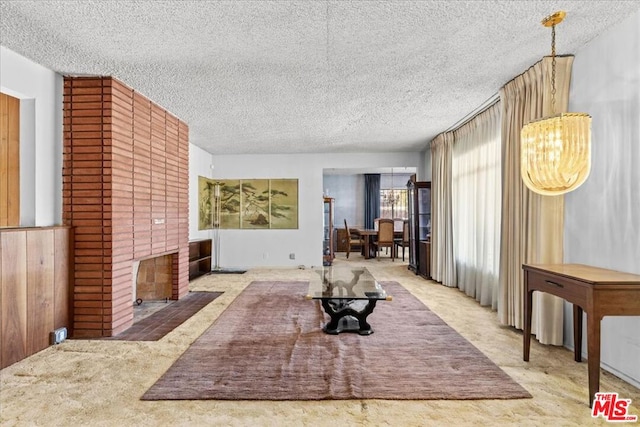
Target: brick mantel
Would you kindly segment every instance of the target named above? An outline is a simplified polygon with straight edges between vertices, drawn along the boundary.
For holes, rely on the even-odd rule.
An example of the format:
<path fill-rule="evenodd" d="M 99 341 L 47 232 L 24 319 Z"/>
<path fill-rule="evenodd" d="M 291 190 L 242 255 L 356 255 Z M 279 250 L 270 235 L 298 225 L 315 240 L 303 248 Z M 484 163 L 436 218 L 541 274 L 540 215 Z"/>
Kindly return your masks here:
<path fill-rule="evenodd" d="M 74 337 L 91 337 L 112 336 L 129 327 L 133 320 L 133 299 L 132 273 L 134 260 L 161 254 L 173 253 L 173 280 L 172 299 L 178 299 L 188 293 L 188 128 L 185 123 L 124 84 L 110 77 L 66 77 L 64 83 L 64 133 L 63 212 L 64 222 L 75 229 L 75 254 L 73 304 L 74 319 L 72 328 Z"/>

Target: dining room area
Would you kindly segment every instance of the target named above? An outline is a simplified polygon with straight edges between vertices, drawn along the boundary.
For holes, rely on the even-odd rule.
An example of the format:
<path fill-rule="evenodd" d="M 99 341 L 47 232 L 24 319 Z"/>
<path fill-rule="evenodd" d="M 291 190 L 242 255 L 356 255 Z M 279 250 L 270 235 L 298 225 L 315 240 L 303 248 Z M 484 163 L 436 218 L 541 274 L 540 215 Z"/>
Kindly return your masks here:
<path fill-rule="evenodd" d="M 338 253 L 343 253 L 348 260 L 358 256 L 370 263 L 385 258 L 393 262 L 406 263 L 408 269 L 424 277 L 429 278 L 428 259 L 430 255 L 431 213 L 430 182 L 417 181 L 415 168 L 405 167 L 390 167 L 369 170 L 357 169 L 335 169 L 325 170 L 323 176 L 323 185 L 325 202 L 325 211 L 329 210 L 331 214 L 326 217 L 325 224 L 331 220 L 331 230 L 325 229 L 325 253 L 329 247 L 330 256 L 325 255 L 325 259 L 334 257 Z"/>

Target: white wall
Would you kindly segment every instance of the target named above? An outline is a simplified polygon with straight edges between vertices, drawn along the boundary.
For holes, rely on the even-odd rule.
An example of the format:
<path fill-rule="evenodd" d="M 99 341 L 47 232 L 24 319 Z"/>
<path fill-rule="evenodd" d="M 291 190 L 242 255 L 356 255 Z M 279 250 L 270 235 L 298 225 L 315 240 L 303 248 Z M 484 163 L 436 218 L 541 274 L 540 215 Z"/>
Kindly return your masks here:
<path fill-rule="evenodd" d="M 208 239 L 213 237 L 212 230 L 198 230 L 199 221 L 198 216 L 199 212 L 198 205 L 198 177 L 200 176 L 208 178 L 212 178 L 213 169 L 211 168 L 212 162 L 212 155 L 193 144 L 189 144 L 189 240 Z"/>
<path fill-rule="evenodd" d="M 325 175 L 323 179 L 323 189 L 327 196 L 334 198 L 334 214 L 335 218 L 334 223 L 334 228 L 344 228 L 344 222 L 346 219 L 349 228 L 364 227 L 364 204 L 365 194 L 364 174 L 355 174 L 353 175 Z"/>
<path fill-rule="evenodd" d="M 592 167 L 590 176 L 581 187 L 565 196 L 564 261 L 640 274 L 640 10 L 603 35 L 595 39 L 575 54 L 572 76 L 569 111 L 586 112 L 592 116 Z M 640 387 L 640 317 L 605 317 L 602 322 L 602 341 L 601 360 L 604 368 Z M 571 305 L 565 304 L 565 346 L 573 348 Z M 586 356 L 586 341 L 581 352 Z"/>
<path fill-rule="evenodd" d="M 417 175 L 417 181 L 425 181 L 432 182 L 432 164 L 430 142 L 424 151 L 420 153 L 423 158 L 422 166 L 418 168 Z"/>
<path fill-rule="evenodd" d="M 21 161 L 20 179 L 21 183 L 21 226 L 47 226 L 61 224 L 62 218 L 62 98 L 63 80 L 62 76 L 27 59 L 0 45 L 0 91 L 11 96 L 21 99 L 20 155 Z"/>
<path fill-rule="evenodd" d="M 243 268 L 259 266 L 269 266 L 294 267 L 299 265 L 312 266 L 320 266 L 322 261 L 323 217 L 323 169 L 328 168 L 389 167 L 417 167 L 422 157 L 416 153 L 394 153 L 360 154 L 348 154 L 251 155 L 214 155 L 211 162 L 214 166 L 211 177 L 223 179 L 251 179 L 291 178 L 299 180 L 299 228 L 295 230 L 220 230 L 220 266 L 224 268 Z M 288 259 L 290 252 L 295 254 L 295 260 Z M 190 203 L 191 209 L 198 204 Z"/>

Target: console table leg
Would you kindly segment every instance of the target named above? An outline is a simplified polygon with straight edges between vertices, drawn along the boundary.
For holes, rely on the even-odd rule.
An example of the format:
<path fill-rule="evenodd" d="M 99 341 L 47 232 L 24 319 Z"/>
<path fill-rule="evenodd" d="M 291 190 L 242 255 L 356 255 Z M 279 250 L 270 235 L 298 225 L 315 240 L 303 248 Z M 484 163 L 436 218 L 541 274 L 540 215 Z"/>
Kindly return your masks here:
<path fill-rule="evenodd" d="M 523 343 L 523 361 L 529 361 L 530 351 L 531 327 L 532 305 L 532 297 L 533 291 L 528 291 L 526 283 L 525 284 L 525 293 L 524 316 Z M 525 274 L 525 282 L 527 279 Z"/>
<path fill-rule="evenodd" d="M 582 361 L 581 353 L 582 347 L 582 331 L 583 311 L 581 307 L 576 304 L 573 304 L 573 311 L 574 333 L 574 359 L 577 363 Z"/>
<path fill-rule="evenodd" d="M 589 406 L 592 407 L 595 395 L 599 390 L 600 358 L 600 317 L 592 313 L 587 313 L 587 352 L 589 392 Z"/>

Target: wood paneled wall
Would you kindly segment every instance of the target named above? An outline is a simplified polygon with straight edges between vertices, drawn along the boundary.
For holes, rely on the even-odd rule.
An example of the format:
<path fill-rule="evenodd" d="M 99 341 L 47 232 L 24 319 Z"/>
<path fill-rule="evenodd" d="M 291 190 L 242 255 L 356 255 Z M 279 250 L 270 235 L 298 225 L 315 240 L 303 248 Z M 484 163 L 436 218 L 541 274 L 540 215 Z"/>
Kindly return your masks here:
<path fill-rule="evenodd" d="M 20 100 L 0 92 L 0 227 L 15 226 L 20 226 L 20 141 L 19 137 L 20 121 Z"/>
<path fill-rule="evenodd" d="M 70 328 L 70 278 L 69 273 L 71 233 L 69 227 L 49 227 L 45 228 L 0 229 L 0 369 L 10 365 L 49 346 L 50 342 L 50 333 L 55 329 L 62 327 Z"/>
<path fill-rule="evenodd" d="M 188 293 L 188 127 L 174 116 L 122 83 L 110 77 L 66 77 L 64 85 L 64 135 L 63 214 L 65 224 L 73 226 L 75 231 L 74 337 L 112 336 L 128 328 L 133 321 L 133 260 L 173 253 L 175 259 L 172 298 L 177 299 Z"/>

